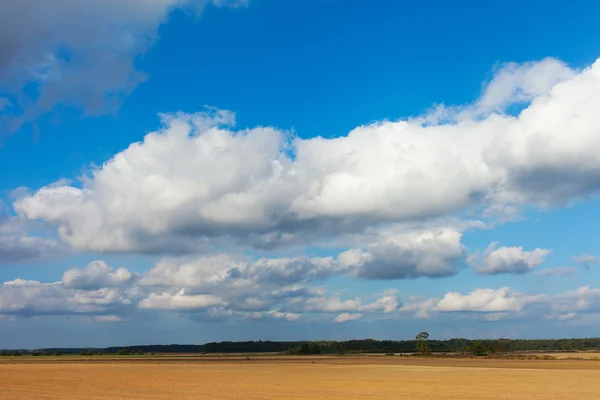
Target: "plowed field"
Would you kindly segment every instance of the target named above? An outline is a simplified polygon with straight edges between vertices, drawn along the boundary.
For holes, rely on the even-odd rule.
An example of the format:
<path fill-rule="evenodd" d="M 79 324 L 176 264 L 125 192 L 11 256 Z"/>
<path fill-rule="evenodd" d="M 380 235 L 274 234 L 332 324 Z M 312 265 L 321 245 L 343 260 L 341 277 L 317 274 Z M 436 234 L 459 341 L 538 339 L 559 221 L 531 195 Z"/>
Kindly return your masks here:
<path fill-rule="evenodd" d="M 137 399 L 151 400 L 158 399 L 178 400 L 197 399 L 225 400 L 232 399 L 256 400 L 261 399 L 313 399 L 336 400 L 368 399 L 377 400 L 393 399 L 430 400 L 543 399 L 562 400 L 568 399 L 585 400 L 600 399 L 600 361 L 578 361 L 562 360 L 540 361 L 492 360 L 454 360 L 450 359 L 418 360 L 397 357 L 386 359 L 364 359 L 324 358 L 289 360 L 233 360 L 214 362 L 179 363 L 173 362 L 122 362 L 106 360 L 100 363 L 76 363 L 67 361 L 47 363 L 0 363 L 0 400 L 74 399 L 79 400 Z"/>

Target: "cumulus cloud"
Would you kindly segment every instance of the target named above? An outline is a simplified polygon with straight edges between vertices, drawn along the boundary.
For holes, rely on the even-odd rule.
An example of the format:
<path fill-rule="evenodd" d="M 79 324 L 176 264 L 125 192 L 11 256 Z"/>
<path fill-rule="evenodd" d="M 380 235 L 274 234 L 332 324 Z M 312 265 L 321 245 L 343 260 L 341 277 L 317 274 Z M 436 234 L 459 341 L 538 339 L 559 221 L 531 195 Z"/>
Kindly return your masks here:
<path fill-rule="evenodd" d="M 551 305 L 554 297 L 542 294 L 527 294 L 514 292 L 508 286 L 497 289 L 485 288 L 478 288 L 467 294 L 456 292 L 448 292 L 441 298 L 422 299 L 417 297 L 409 297 L 401 306 L 398 311 L 403 314 L 412 315 L 418 318 L 430 318 L 434 315 L 468 314 L 486 321 L 495 321 L 528 313 L 532 317 L 536 312 L 540 315 L 549 315 L 551 311 Z"/>
<path fill-rule="evenodd" d="M 276 258 L 263 258 L 256 260 L 225 254 L 213 254 L 188 258 L 171 258 L 159 260 L 140 280 L 140 285 L 148 287 L 181 287 L 196 291 L 218 291 L 224 286 L 230 286 L 240 293 L 255 289 L 259 286 L 265 288 L 278 288 L 310 282 L 342 273 L 343 269 L 333 257 L 316 258 L 300 257 Z"/>
<path fill-rule="evenodd" d="M 354 129 L 348 135 L 335 138 L 294 138 L 278 129 L 261 127 L 239 131 L 233 130 L 233 114 L 214 110 L 205 113 L 163 115 L 164 126 L 110 159 L 77 185 L 50 185 L 17 200 L 13 206 L 24 217 L 44 220 L 56 226 L 61 239 L 77 250 L 143 252 L 157 251 L 190 252 L 221 239 L 257 247 L 271 247 L 309 242 L 346 233 L 357 233 L 389 223 L 429 220 L 473 209 L 511 209 L 524 205 L 552 207 L 597 195 L 599 188 L 600 115 L 596 112 L 600 99 L 600 61 L 581 71 L 570 70 L 554 60 L 546 60 L 517 69 L 514 65 L 498 70 L 478 104 L 489 110 L 508 101 L 529 101 L 517 116 L 495 112 L 484 116 L 431 126 L 415 120 L 376 123 Z M 431 260 L 439 274 L 449 273 L 452 259 Z M 383 254 L 412 251 L 389 243 Z M 397 274 L 410 274 L 414 264 L 395 267 Z M 502 85 L 508 85 L 509 95 L 497 92 Z"/>
<path fill-rule="evenodd" d="M 260 273 L 245 274 L 243 267 L 240 273 L 229 273 L 227 279 L 209 272 L 204 279 L 194 278 L 195 271 L 187 284 L 183 276 L 156 283 L 156 274 L 149 282 L 143 280 L 154 274 L 152 270 L 142 273 L 134 280 L 130 271 L 110 267 L 103 262 L 94 262 L 85 268 L 70 270 L 60 282 L 48 283 L 18 279 L 0 284 L 0 316 L 15 318 L 51 315 L 67 315 L 84 316 L 99 322 L 116 322 L 134 319 L 138 314 L 156 312 L 181 314 L 192 320 L 204 321 L 269 319 L 292 322 L 304 318 L 329 319 L 333 322 L 343 322 L 365 318 L 380 319 L 404 315 L 419 318 L 430 318 L 435 315 L 459 315 L 491 321 L 507 318 L 544 318 L 561 320 L 572 314 L 574 321 L 599 312 L 600 290 L 587 286 L 554 295 L 518 293 L 505 286 L 499 289 L 479 288 L 469 293 L 449 292 L 438 298 L 401 297 L 397 290 L 389 289 L 377 294 L 363 297 L 344 297 L 338 292 L 329 293 L 326 288 L 310 285 L 310 280 L 291 284 L 287 281 L 260 280 Z M 170 264 L 175 275 L 181 273 L 177 263 L 170 259 Z M 248 265 L 246 269 L 267 268 L 265 263 Z M 194 264 L 185 264 L 184 271 Z"/>
<path fill-rule="evenodd" d="M 496 68 L 493 79 L 485 84 L 480 98 L 472 104 L 465 106 L 450 106 L 440 105 L 427 115 L 416 119 L 429 124 L 436 124 L 481 118 L 494 113 L 503 113 L 511 106 L 527 103 L 537 97 L 548 94 L 554 86 L 558 83 L 572 78 L 576 72 L 561 61 L 551 58 L 547 58 L 538 62 L 514 63 L 503 63 Z"/>
<path fill-rule="evenodd" d="M 248 0 L 109 0 L 91 1 L 69 0 L 21 0 L 0 2 L 0 90 L 11 93 L 14 103 L 21 111 L 10 121 L 9 126 L 16 128 L 24 121 L 35 118 L 58 103 L 75 107 L 90 115 L 113 111 L 136 86 L 148 77 L 136 67 L 136 58 L 147 50 L 156 40 L 158 27 L 166 21 L 173 8 L 190 8 L 199 13 L 208 3 L 220 7 L 236 7 L 248 4 Z M 33 97 L 26 95 L 25 86 L 35 87 L 36 93 Z"/>
<path fill-rule="evenodd" d="M 340 323 L 352 321 L 355 321 L 363 318 L 364 316 L 363 314 L 359 313 L 353 314 L 347 313 L 343 313 L 339 315 L 333 320 L 333 322 Z"/>
<path fill-rule="evenodd" d="M 523 250 L 522 246 L 514 247 L 498 247 L 498 242 L 492 242 L 485 251 L 483 256 L 483 260 L 480 266 L 476 266 L 476 269 L 479 274 L 488 275 L 501 274 L 505 273 L 520 274 L 526 273 L 536 268 L 544 262 L 546 258 L 551 252 L 551 250 L 537 248 L 529 252 Z"/>
<path fill-rule="evenodd" d="M 587 312 L 600 311 L 600 289 L 589 287 L 591 286 L 584 286 L 578 289 L 562 293 L 555 296 L 552 302 L 552 310 L 563 313 L 574 312 Z"/>
<path fill-rule="evenodd" d="M 80 291 L 66 288 L 61 282 L 55 283 L 41 283 L 37 281 L 27 281 L 19 279 L 0 284 L 0 315 L 30 316 L 64 314 L 81 315 L 103 315 L 121 312 L 133 304 L 129 293 L 118 289 L 104 288 L 86 291 Z"/>
<path fill-rule="evenodd" d="M 383 292 L 383 296 L 379 298 L 373 303 L 365 305 L 359 308 L 360 311 L 372 313 L 373 312 L 381 312 L 385 314 L 389 314 L 397 311 L 399 305 L 398 292 L 396 289 L 390 289 Z"/>
<path fill-rule="evenodd" d="M 62 281 L 65 287 L 76 289 L 98 289 L 104 287 L 118 287 L 128 285 L 131 281 L 133 276 L 131 272 L 124 268 L 115 269 L 109 266 L 103 261 L 94 261 L 82 269 L 74 268 L 67 270 L 63 275 Z"/>
<path fill-rule="evenodd" d="M 455 292 L 446 293 L 437 305 L 436 310 L 443 312 L 462 312 L 466 311 L 475 312 L 493 312 L 516 311 L 522 310 L 524 303 L 522 299 L 511 293 L 510 288 L 505 287 L 496 290 L 490 289 L 475 289 L 472 293 L 465 295 Z"/>
<path fill-rule="evenodd" d="M 454 275 L 458 272 L 460 262 L 464 259 L 465 249 L 461 242 L 462 234 L 454 229 L 441 229 L 416 232 L 406 232 L 386 237 L 382 237 L 379 242 L 371 246 L 368 251 L 357 253 L 354 249 L 342 256 L 347 259 L 355 257 L 354 265 L 357 276 L 373 279 L 396 279 L 420 277 L 420 276 L 439 277 Z"/>
<path fill-rule="evenodd" d="M 216 296 L 210 295 L 186 295 L 184 288 L 173 294 L 167 293 L 158 294 L 152 293 L 146 298 L 141 301 L 139 305 L 141 308 L 152 309 L 183 310 L 195 310 L 218 306 L 227 306 L 226 302 Z"/>

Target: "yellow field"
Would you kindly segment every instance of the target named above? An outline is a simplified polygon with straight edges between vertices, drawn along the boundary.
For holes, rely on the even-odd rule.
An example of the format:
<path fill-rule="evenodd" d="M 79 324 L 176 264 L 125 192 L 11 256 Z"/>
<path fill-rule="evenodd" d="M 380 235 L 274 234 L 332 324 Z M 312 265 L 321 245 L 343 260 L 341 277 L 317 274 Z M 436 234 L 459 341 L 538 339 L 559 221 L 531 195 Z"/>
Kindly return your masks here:
<path fill-rule="evenodd" d="M 240 399 L 315 399 L 338 400 L 365 399 L 379 400 L 388 399 L 438 400 L 447 399 L 473 400 L 526 399 L 572 399 L 583 400 L 600 399 L 600 362 L 562 360 L 540 361 L 448 359 L 380 358 L 295 358 L 282 359 L 273 358 L 242 361 L 238 359 L 200 362 L 185 362 L 150 360 L 146 362 L 116 362 L 108 360 L 96 363 L 56 362 L 7 363 L 0 364 L 0 400 L 71 399 L 83 400 L 134 399 L 152 400 L 157 399 L 213 399 L 217 400 Z"/>

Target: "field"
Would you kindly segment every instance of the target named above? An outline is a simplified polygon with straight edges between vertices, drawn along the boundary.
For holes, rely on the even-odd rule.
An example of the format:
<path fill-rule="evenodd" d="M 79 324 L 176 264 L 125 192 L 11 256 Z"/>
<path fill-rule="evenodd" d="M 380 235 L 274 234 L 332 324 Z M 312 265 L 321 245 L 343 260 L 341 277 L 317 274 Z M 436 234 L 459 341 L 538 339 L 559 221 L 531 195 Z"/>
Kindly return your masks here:
<path fill-rule="evenodd" d="M 331 400 L 374 399 L 412 399 L 416 400 L 461 399 L 499 399 L 567 399 L 588 400 L 600 398 L 600 361 L 559 359 L 551 360 L 516 360 L 386 357 L 252 357 L 249 361 L 240 356 L 224 357 L 158 357 L 119 359 L 90 359 L 64 358 L 0 360 L 0 399 L 5 400 L 64 399 L 84 400 L 141 399 L 147 400 L 160 399 L 223 399 L 324 399 Z"/>

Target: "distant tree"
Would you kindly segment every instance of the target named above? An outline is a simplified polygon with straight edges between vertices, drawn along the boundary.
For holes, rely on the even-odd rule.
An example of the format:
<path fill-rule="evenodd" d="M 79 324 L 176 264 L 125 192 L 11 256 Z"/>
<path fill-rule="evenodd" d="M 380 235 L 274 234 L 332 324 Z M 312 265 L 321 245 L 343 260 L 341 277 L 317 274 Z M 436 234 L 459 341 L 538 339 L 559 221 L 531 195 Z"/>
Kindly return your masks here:
<path fill-rule="evenodd" d="M 54 353 L 55 356 L 61 356 L 62 354 L 62 352 L 58 350 L 57 349 Z"/>
<path fill-rule="evenodd" d="M 489 353 L 489 348 L 485 346 L 483 342 L 478 340 L 472 345 L 471 350 L 475 356 L 487 356 Z"/>
<path fill-rule="evenodd" d="M 100 352 L 95 353 L 99 356 L 102 356 L 103 354 L 103 353 L 99 351 Z"/>
<path fill-rule="evenodd" d="M 416 341 L 416 352 L 420 355 L 425 355 L 430 354 L 429 344 L 428 344 L 427 340 L 429 337 L 429 333 L 425 332 L 421 332 L 415 337 Z"/>
<path fill-rule="evenodd" d="M 120 349 L 122 350 L 118 350 L 116 354 L 120 356 L 129 355 L 129 351 L 128 351 L 125 349 Z"/>
<path fill-rule="evenodd" d="M 53 354 L 48 351 L 46 351 L 41 355 L 46 356 L 50 356 Z"/>
<path fill-rule="evenodd" d="M 22 354 L 21 352 L 17 351 L 13 351 L 9 354 L 12 356 L 21 356 Z"/>
<path fill-rule="evenodd" d="M 144 351 L 142 350 L 138 350 L 137 354 L 140 355 L 144 355 Z"/>
<path fill-rule="evenodd" d="M 507 350 L 506 343 L 505 345 L 504 341 L 498 340 L 494 345 L 494 352 L 497 353 L 505 353 Z"/>
<path fill-rule="evenodd" d="M 40 351 L 32 351 L 31 355 L 34 356 L 41 356 L 43 353 Z"/>

